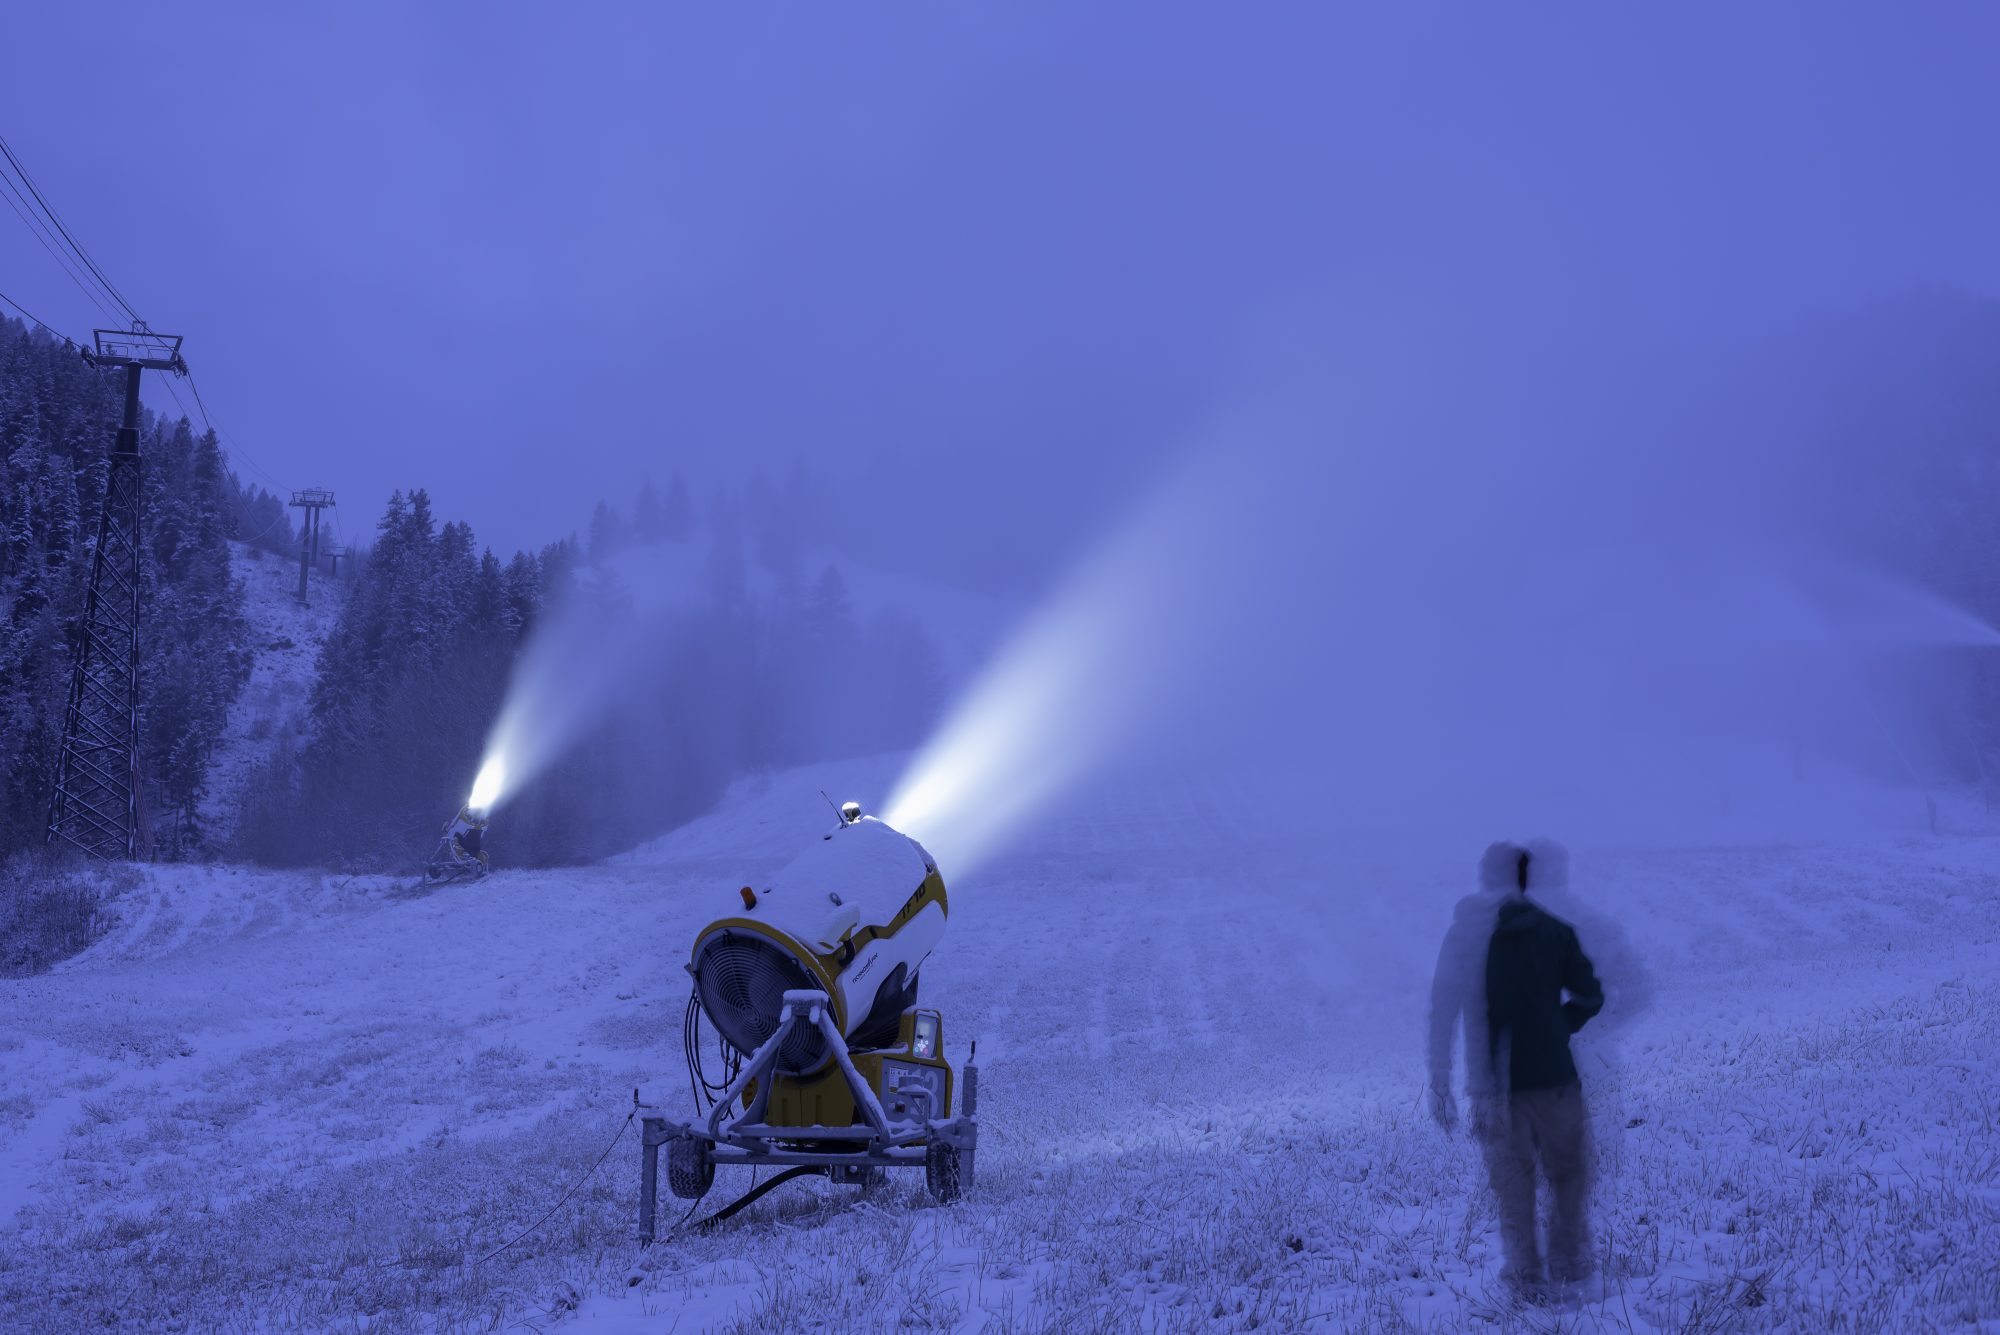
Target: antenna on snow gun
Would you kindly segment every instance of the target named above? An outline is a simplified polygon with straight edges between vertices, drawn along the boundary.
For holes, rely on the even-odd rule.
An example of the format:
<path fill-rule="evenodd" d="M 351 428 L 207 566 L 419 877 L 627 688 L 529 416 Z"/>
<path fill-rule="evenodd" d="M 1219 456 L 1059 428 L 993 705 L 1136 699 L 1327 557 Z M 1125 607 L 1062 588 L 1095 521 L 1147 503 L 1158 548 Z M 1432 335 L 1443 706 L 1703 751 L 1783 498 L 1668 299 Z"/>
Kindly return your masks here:
<path fill-rule="evenodd" d="M 821 795 L 834 810 L 842 825 L 852 825 L 862 818 L 863 812 L 859 803 L 851 801 L 837 805 L 822 788 Z"/>

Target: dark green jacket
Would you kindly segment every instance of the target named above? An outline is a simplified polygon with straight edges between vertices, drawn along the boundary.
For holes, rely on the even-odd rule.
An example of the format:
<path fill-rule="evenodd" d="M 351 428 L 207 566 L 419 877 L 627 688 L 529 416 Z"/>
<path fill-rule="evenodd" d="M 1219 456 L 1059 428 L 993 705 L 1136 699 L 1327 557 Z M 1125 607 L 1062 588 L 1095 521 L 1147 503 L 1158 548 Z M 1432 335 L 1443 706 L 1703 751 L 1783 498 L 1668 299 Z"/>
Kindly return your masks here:
<path fill-rule="evenodd" d="M 1511 895 L 1501 904 L 1486 959 L 1486 990 L 1489 1049 L 1495 1074 L 1512 1092 L 1556 1088 L 1580 1082 L 1569 1048 L 1569 1038 L 1604 1007 L 1604 995 L 1592 966 L 1580 946 L 1574 928 L 1520 895 Z"/>

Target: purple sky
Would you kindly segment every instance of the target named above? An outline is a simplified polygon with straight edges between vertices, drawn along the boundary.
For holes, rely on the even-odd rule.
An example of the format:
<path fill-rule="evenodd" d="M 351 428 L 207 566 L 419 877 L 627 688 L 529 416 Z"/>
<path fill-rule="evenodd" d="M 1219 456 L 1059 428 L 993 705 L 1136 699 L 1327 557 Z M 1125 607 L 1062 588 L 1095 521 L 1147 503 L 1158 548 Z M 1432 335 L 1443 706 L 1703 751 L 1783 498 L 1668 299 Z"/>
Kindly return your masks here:
<path fill-rule="evenodd" d="M 1336 377 L 1412 355 L 1592 338 L 1657 348 L 1762 335 L 1807 312 L 1913 286 L 2000 287 L 2000 188 L 1989 140 L 2000 119 L 2000 11 L 1974 5 L 1585 7 L 1256 5 L 722 6 L 339 5 L 41 6 L 9 12 L 0 127 L 102 266 L 156 327 L 180 333 L 215 417 L 248 476 L 336 488 L 347 535 L 371 526 L 391 488 L 420 485 L 497 547 L 541 543 L 583 523 L 591 504 L 681 467 L 699 486 L 801 456 L 870 468 L 892 451 L 922 498 L 979 496 L 943 533 L 1074 532 L 1232 400 L 1271 379 Z M 79 337 L 102 319 L 10 213 L 0 212 L 0 289 Z"/>

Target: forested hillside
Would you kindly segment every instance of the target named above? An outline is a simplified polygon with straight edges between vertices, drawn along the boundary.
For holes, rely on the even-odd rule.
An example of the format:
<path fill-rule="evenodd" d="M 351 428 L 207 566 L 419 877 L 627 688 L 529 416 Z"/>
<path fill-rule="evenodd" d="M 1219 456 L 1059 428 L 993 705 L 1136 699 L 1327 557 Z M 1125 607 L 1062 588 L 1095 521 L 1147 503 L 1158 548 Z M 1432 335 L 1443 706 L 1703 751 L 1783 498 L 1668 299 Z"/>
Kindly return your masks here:
<path fill-rule="evenodd" d="M 283 499 L 237 480 L 215 435 L 148 413 L 142 429 L 145 545 L 142 765 L 155 857 L 236 854 L 271 863 L 404 868 L 420 860 L 466 792 L 518 658 L 554 607 L 581 606 L 613 619 L 671 582 L 676 604 L 640 685 L 550 771 L 510 800 L 495 835 L 507 863 L 585 861 L 655 835 L 705 808 L 732 778 L 768 767 L 912 745 L 936 715 L 944 684 L 931 624 L 885 608 L 879 579 L 858 606 L 836 557 L 870 553 L 859 532 L 894 532 L 900 516 L 873 510 L 853 479 L 796 468 L 776 483 L 760 472 L 697 501 L 678 473 L 623 506 L 599 504 L 578 535 L 504 558 L 480 547 L 469 524 L 437 516 L 421 487 L 397 495 L 341 570 L 350 592 L 316 670 L 309 717 L 271 738 L 239 821 L 198 816 L 211 756 L 259 643 L 229 569 L 228 539 L 292 559 L 298 542 Z M 1932 298 L 1849 314 L 1743 372 L 1749 384 L 1817 388 L 1811 394 L 1751 391 L 1746 421 L 1788 440 L 1797 471 L 1776 476 L 1803 522 L 1991 622 L 2000 622 L 2000 582 L 1990 514 L 2000 483 L 1991 446 L 2000 400 L 1978 388 L 2000 342 L 2000 316 L 1983 301 Z M 41 843 L 78 619 L 119 402 L 115 378 L 87 366 L 68 344 L 0 319 L 0 855 Z M 1933 678 L 1866 725 L 1894 736 L 1894 764 L 1926 782 L 1970 779 L 2000 794 L 2000 659 L 1984 649 L 1870 664 L 1871 673 Z"/>
<path fill-rule="evenodd" d="M 495 843 L 509 864 L 578 862 L 631 846 L 704 810 L 732 778 L 769 765 L 913 744 L 935 716 L 943 692 L 935 652 L 921 624 L 906 615 L 857 616 L 838 566 L 827 564 L 805 580 L 797 550 L 774 547 L 754 566 L 741 525 L 725 519 L 696 523 L 682 483 L 675 478 L 662 501 L 649 485 L 628 515 L 600 504 L 586 540 L 565 539 L 502 561 L 462 521 L 439 522 L 424 489 L 392 496 L 321 659 L 306 744 L 276 743 L 237 838 L 242 854 L 269 863 L 401 868 L 419 863 L 469 788 L 518 654 L 559 606 L 584 611 L 596 622 L 646 616 L 659 649 L 604 723 L 506 807 L 495 823 Z M 650 570 L 655 554 L 663 565 L 695 563 L 701 578 L 676 591 L 671 611 L 639 607 L 628 572 Z"/>
<path fill-rule="evenodd" d="M 121 406 L 118 378 L 85 365 L 73 347 L 0 317 L 0 576 L 0 854 L 41 843 L 72 662 L 72 640 L 89 573 L 110 450 Z M 264 529 L 259 542 L 289 541 L 290 531 L 274 498 L 239 487 L 212 431 L 197 436 L 184 418 L 173 422 L 148 413 L 142 426 L 144 563 L 142 588 L 141 747 L 145 802 L 158 856 L 178 856 L 200 849 L 203 835 L 196 813 L 207 765 L 231 701 L 249 671 L 241 593 L 231 578 L 227 545 L 249 510 Z"/>
<path fill-rule="evenodd" d="M 662 493 L 647 485 L 628 512 L 600 504 L 586 533 L 505 560 L 479 548 L 469 524 L 439 520 L 422 488 L 392 497 L 373 538 L 344 570 L 352 590 L 320 660 L 303 745 L 289 732 L 273 740 L 234 837 L 239 853 L 268 862 L 403 866 L 421 857 L 465 792 L 518 653 L 548 609 L 574 601 L 615 617 L 632 602 L 619 570 L 654 549 L 697 553 L 702 575 L 693 601 L 680 608 L 642 690 L 615 708 L 612 720 L 507 810 L 504 843 L 510 860 L 552 862 L 590 858 L 655 834 L 704 808 L 732 777 L 767 765 L 912 743 L 935 714 L 942 689 L 935 651 L 914 617 L 856 614 L 836 565 L 807 570 L 798 537 L 760 476 L 697 519 L 686 485 L 676 475 Z M 109 452 L 120 406 L 117 378 L 86 365 L 72 347 L 12 320 L 0 326 L 0 853 L 40 845 Z M 283 499 L 237 481 L 214 434 L 147 413 L 142 428 L 145 549 L 141 723 L 143 778 L 156 858 L 218 854 L 198 812 L 211 758 L 256 646 L 229 558 L 230 538 L 288 558 L 298 547 Z"/>
<path fill-rule="evenodd" d="M 466 790 L 520 650 L 551 608 L 574 604 L 615 619 L 633 609 L 625 574 L 657 551 L 691 556 L 701 576 L 676 607 L 640 689 L 614 707 L 609 721 L 507 810 L 502 843 L 510 861 L 556 862 L 590 858 L 656 834 L 704 808 L 732 777 L 764 766 L 913 743 L 935 715 L 942 689 L 936 652 L 913 616 L 857 614 L 837 565 L 809 566 L 775 489 L 754 475 L 739 494 L 714 498 L 701 519 L 678 476 L 660 493 L 648 484 L 628 511 L 600 504 L 583 539 L 571 537 L 501 561 L 460 521 L 440 521 L 421 487 L 391 498 L 373 539 L 344 571 L 351 590 L 319 663 L 303 744 L 288 730 L 273 740 L 234 836 L 238 852 L 263 861 L 397 867 L 419 860 Z M 87 366 L 72 347 L 10 320 L 0 322 L 0 729 L 0 853 L 40 845 L 109 452 L 121 403 L 116 378 Z M 156 858 L 218 853 L 197 814 L 212 755 L 257 644 L 229 558 L 229 539 L 289 557 L 298 542 L 281 498 L 238 483 L 214 434 L 147 413 L 141 433 L 145 500 L 141 733 L 143 778 Z"/>

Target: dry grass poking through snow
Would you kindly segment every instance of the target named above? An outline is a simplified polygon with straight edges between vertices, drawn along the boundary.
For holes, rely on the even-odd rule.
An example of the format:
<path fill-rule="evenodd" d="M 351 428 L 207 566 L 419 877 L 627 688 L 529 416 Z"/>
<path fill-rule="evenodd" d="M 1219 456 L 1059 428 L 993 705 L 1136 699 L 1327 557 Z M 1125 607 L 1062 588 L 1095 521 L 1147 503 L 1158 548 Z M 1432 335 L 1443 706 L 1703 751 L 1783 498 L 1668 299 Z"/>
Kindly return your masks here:
<path fill-rule="evenodd" d="M 1649 1068 L 1599 1092 L 1597 1251 L 1603 1292 L 1544 1307 L 1509 1307 L 1491 1287 L 1496 1245 L 1479 1159 L 1464 1139 L 1449 1141 L 1413 1111 L 1362 1098 L 1347 1112 L 1295 1106 L 1275 1117 L 1238 1114 L 1156 1130 L 1147 1144 L 1038 1171 L 1018 1157 L 993 1165 L 977 1203 L 938 1210 L 907 1189 L 878 1204 L 831 1191 L 790 1203 L 723 1237 L 689 1239 L 644 1258 L 637 1307 L 666 1319 L 735 1310 L 712 1328 L 728 1332 L 978 1330 L 1015 1335 L 1110 1331 L 1885 1331 L 1978 1328 L 2000 1316 L 2000 1082 L 1994 1069 L 2000 998 L 1991 985 L 1951 984 L 1825 1023 L 1731 1045 L 1690 1041 L 1664 1047 Z"/>
<path fill-rule="evenodd" d="M 631 1248 L 627 1174 L 606 1172 L 545 1228 L 487 1267 L 467 1262 L 503 1242 L 583 1174 L 623 1117 L 608 1110 L 570 1109 L 512 1135 L 478 1141 L 444 1133 L 398 1153 L 294 1175 L 288 1165 L 311 1156 L 307 1143 L 274 1143 L 262 1162 L 206 1166 L 195 1153 L 183 1169 L 162 1158 L 131 1191 L 108 1192 L 101 1209 L 31 1208 L 21 1230 L 0 1253 L 0 1306 L 8 1330 L 492 1330 L 543 1295 L 604 1285 L 623 1270 Z M 187 1105 L 148 1117 L 115 1106 L 86 1103 L 62 1153 L 87 1175 L 123 1158 L 144 1156 L 192 1139 L 203 1116 L 228 1117 L 239 1108 Z M 264 1183 L 239 1195 L 226 1188 L 236 1176 Z M 122 1208 L 120 1197 L 135 1197 L 153 1204 Z"/>
<path fill-rule="evenodd" d="M 104 903 L 137 880 L 129 868 L 102 866 L 37 850 L 15 854 L 0 865 L 0 978 L 21 977 L 39 973 L 87 948 L 104 930 Z"/>
<path fill-rule="evenodd" d="M 630 1131 L 599 1175 L 518 1246 L 474 1264 L 547 1211 L 618 1132 L 634 1082 L 674 1072 L 685 941 L 741 873 L 714 853 L 790 828 L 750 802 L 678 862 L 498 876 L 475 889 L 411 900 L 384 886 L 161 870 L 119 903 L 132 920 L 55 974 L 0 985 L 0 1209 L 0 1299 L 0 1330 L 769 1332 L 1684 1331 L 1993 1329 L 2000 1319 L 2000 1000 L 1990 973 L 2000 945 L 1996 840 L 1910 841 L 1839 850 L 1717 850 L 1598 859 L 1592 870 L 1654 967 L 1658 1001 L 1620 1033 L 1587 1032 L 1583 1049 L 1602 1169 L 1596 1223 L 1604 1291 L 1570 1306 L 1511 1309 L 1496 1302 L 1493 1225 L 1476 1148 L 1421 1117 L 1419 1042 L 1429 959 L 1467 868 L 1408 860 L 1330 868 L 1245 866 L 1240 847 L 1187 841 L 1240 816 L 1093 819 L 955 900 L 954 928 L 925 996 L 945 1009 L 950 1052 L 980 1035 L 986 1104 L 977 1196 L 937 1208 L 908 1173 L 868 1196 L 820 1182 L 785 1187 L 716 1233 L 635 1247 L 637 1137 Z M 1290 944 L 1243 930 L 1248 893 L 1284 894 Z M 748 1184 L 721 1179 L 711 1209 Z"/>
<path fill-rule="evenodd" d="M 772 1197 L 740 1226 L 639 1252 L 628 1235 L 634 1203 L 628 1154 L 621 1154 L 542 1229 L 483 1268 L 467 1262 L 525 1227 L 578 1178 L 619 1128 L 620 1108 L 571 1108 L 498 1140 L 443 1135 L 396 1153 L 283 1181 L 284 1144 L 271 1164 L 239 1166 L 270 1184 L 232 1200 L 162 1170 L 146 1184 L 164 1203 L 149 1212 L 37 1213 L 0 1262 L 0 1304 L 12 1328 L 489 1330 L 557 1328 L 592 1291 L 627 1289 L 617 1309 L 686 1331 L 995 1332 L 1398 1330 L 1896 1330 L 1974 1326 L 2000 1314 L 2000 1084 L 1994 1069 L 2000 998 L 1990 985 L 1950 984 L 1822 1024 L 1734 1044 L 1679 1042 L 1598 1098 L 1600 1127 L 1613 1107 L 1632 1125 L 1601 1129 L 1598 1246 L 1606 1294 L 1582 1307 L 1508 1310 L 1490 1292 L 1492 1225 L 1473 1148 L 1370 1092 L 1321 1109 L 1294 1098 L 1273 1112 L 1157 1107 L 1129 1146 L 1037 1168 L 1032 1145 L 991 1147 L 978 1200 L 938 1209 L 906 1175 L 870 1196 L 822 1185 Z M 143 1126 L 115 1104 L 86 1103 L 64 1156 L 77 1165 L 145 1154 L 171 1126 L 245 1113 L 240 1106 L 182 1106 Z M 510 1099 L 514 1055 L 497 1054 L 481 1078 L 496 1100 Z"/>

